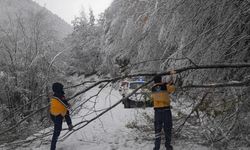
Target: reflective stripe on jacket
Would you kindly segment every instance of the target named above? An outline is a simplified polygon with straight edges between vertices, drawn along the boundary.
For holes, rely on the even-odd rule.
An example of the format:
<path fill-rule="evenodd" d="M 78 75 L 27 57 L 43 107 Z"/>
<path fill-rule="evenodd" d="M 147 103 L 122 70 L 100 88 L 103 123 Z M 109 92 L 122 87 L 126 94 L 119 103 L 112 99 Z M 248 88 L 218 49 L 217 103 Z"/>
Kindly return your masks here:
<path fill-rule="evenodd" d="M 64 117 L 66 114 L 68 110 L 67 107 L 67 105 L 63 103 L 60 99 L 56 97 L 52 97 L 50 101 L 50 113 L 54 116 L 62 115 Z"/>
<path fill-rule="evenodd" d="M 172 85 L 171 85 L 164 83 L 159 83 L 155 84 L 152 88 L 152 92 L 151 96 L 154 104 L 154 108 L 160 108 L 169 107 L 170 105 L 170 99 L 169 94 L 173 93 L 175 91 L 175 87 Z"/>

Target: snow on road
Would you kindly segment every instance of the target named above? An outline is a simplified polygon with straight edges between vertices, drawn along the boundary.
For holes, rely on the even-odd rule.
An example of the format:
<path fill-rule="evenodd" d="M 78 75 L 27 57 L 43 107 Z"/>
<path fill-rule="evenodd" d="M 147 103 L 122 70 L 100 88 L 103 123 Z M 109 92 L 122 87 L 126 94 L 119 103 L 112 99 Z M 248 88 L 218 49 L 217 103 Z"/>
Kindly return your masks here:
<path fill-rule="evenodd" d="M 146 109 L 124 109 L 123 105 L 119 103 L 119 105 L 110 111 L 105 114 L 101 117 L 80 130 L 77 131 L 64 141 L 62 142 L 58 142 L 57 146 L 58 150 L 119 150 L 127 150 L 140 149 L 149 150 L 154 148 L 152 142 L 135 142 L 133 130 L 126 128 L 127 123 L 134 120 L 136 115 L 141 111 L 152 111 L 152 108 Z M 72 116 L 72 120 L 73 124 L 81 121 L 83 116 L 87 113 L 90 108 L 95 105 L 95 109 L 98 110 L 106 108 L 110 106 L 120 100 L 121 98 L 120 94 L 115 90 L 110 87 L 103 89 L 103 90 L 98 97 L 91 100 L 94 103 L 88 103 L 87 106 L 89 108 L 84 108 L 76 115 Z M 100 89 L 96 88 L 83 95 L 84 99 L 86 99 L 96 94 L 96 93 Z M 44 150 L 49 149 L 49 144 L 39 146 L 35 145 L 29 149 Z M 96 115 L 95 113 L 84 118 L 89 119 Z M 67 128 L 66 122 L 62 127 Z M 63 135 L 64 131 L 60 134 Z"/>
<path fill-rule="evenodd" d="M 99 119 L 90 124 L 85 128 L 73 135 L 68 139 L 64 142 L 59 144 L 63 150 L 73 150 L 71 149 L 80 150 L 86 149 L 91 150 L 115 150 L 122 149 L 126 150 L 133 149 L 135 145 L 133 137 L 133 132 L 129 129 L 124 126 L 129 122 L 133 120 L 136 113 L 138 113 L 137 111 L 130 109 L 124 109 L 122 103 L 115 108 L 109 112 L 105 114 Z M 117 91 L 113 90 L 111 92 L 111 88 L 106 88 L 99 96 L 96 100 L 96 104 L 95 109 L 101 109 L 106 108 L 113 104 L 121 99 L 121 97 Z M 90 96 L 95 94 L 99 89 L 94 89 L 87 93 L 86 98 Z M 82 110 L 79 114 L 84 114 L 86 110 Z M 139 147 L 142 147 L 144 145 L 139 144 Z M 92 114 L 95 115 L 97 114 Z"/>
<path fill-rule="evenodd" d="M 118 106 L 113 109 L 109 112 L 105 114 L 99 119 L 96 120 L 80 130 L 77 131 L 64 141 L 58 142 L 57 147 L 58 150 L 153 150 L 153 141 L 147 141 L 135 139 L 135 133 L 132 129 L 126 128 L 126 124 L 135 119 L 139 112 L 149 112 L 153 113 L 153 108 L 139 109 L 124 109 L 123 105 L 119 104 Z M 78 114 L 72 116 L 73 124 L 75 124 L 82 121 L 82 117 L 88 112 L 88 109 L 95 105 L 95 110 L 103 109 L 108 107 L 121 99 L 121 97 L 117 90 L 113 90 L 109 86 L 102 91 L 98 97 L 91 100 L 92 102 L 88 103 L 86 108 L 81 109 Z M 175 150 L 207 150 L 207 148 L 195 145 L 174 145 Z M 48 150 L 50 146 L 49 144 L 45 145 L 34 144 L 28 148 L 20 148 L 20 150 Z M 100 89 L 96 88 L 88 92 L 83 96 L 83 99 L 87 99 L 89 97 L 96 94 L 96 92 Z M 97 114 L 91 114 L 83 119 L 90 119 Z M 67 127 L 66 123 L 63 124 L 64 128 Z M 162 150 L 165 148 L 162 144 Z M 64 131 L 60 134 L 63 135 Z"/>

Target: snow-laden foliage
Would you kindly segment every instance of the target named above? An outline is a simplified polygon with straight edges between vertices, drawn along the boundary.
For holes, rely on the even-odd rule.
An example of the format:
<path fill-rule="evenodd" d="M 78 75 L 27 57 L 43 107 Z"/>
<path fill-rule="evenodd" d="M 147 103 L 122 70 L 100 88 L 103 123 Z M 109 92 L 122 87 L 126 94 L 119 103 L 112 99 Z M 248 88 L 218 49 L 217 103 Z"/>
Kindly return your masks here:
<path fill-rule="evenodd" d="M 0 109 L 1 113 L 0 124 L 0 132 L 2 132 L 9 128 L 18 124 L 17 128 L 10 133 L 6 132 L 7 139 L 4 135 L 0 137 L 1 142 L 10 141 L 19 138 L 23 138 L 27 136 L 31 133 L 48 125 L 47 112 L 45 109 L 39 111 L 36 115 L 31 117 L 25 121 L 22 121 L 25 117 L 37 111 L 48 104 L 48 101 L 46 96 L 49 91 L 48 87 L 53 83 L 50 82 L 57 80 L 62 80 L 63 75 L 58 73 L 61 66 L 56 68 L 54 65 L 53 57 L 61 50 L 60 39 L 61 38 L 53 28 L 50 21 L 49 23 L 47 10 L 41 8 L 38 10 L 34 11 L 27 6 L 27 9 L 21 10 L 18 15 L 15 6 L 17 2 L 10 0 L 6 9 L 9 12 L 5 14 L 8 18 L 1 18 L 0 25 L 0 85 L 1 83 L 0 92 L 0 102 L 1 104 Z M 4 6 L 6 1 L 0 1 Z M 8 8 L 12 8 L 11 12 Z M 29 11 L 28 15 L 26 11 Z"/>
<path fill-rule="evenodd" d="M 191 65 L 235 63 L 247 63 L 250 59 L 249 41 L 250 27 L 249 11 L 250 5 L 248 0 L 224 0 L 220 1 L 214 0 L 205 1 L 193 0 L 150 0 L 146 1 L 136 0 L 114 0 L 110 8 L 105 13 L 103 48 L 105 55 L 103 67 L 109 69 L 116 76 L 121 70 L 126 73 L 133 72 L 157 72 L 166 70 L 175 69 Z M 188 103 L 196 103 L 198 94 L 204 93 L 209 93 L 209 98 L 206 98 L 199 107 L 197 111 L 203 115 L 203 126 L 208 126 L 202 130 L 206 133 L 206 140 L 212 143 L 221 142 L 224 146 L 238 146 L 234 142 L 228 143 L 227 141 L 239 140 L 244 144 L 248 143 L 247 136 L 249 133 L 243 134 L 241 121 L 246 120 L 250 120 L 248 113 L 241 111 L 249 108 L 249 87 L 236 88 L 211 90 L 208 89 L 198 90 L 196 89 L 183 92 L 180 88 L 178 95 L 191 96 L 191 102 L 188 97 Z M 221 82 L 231 82 L 244 81 L 249 75 L 250 69 L 242 68 L 244 69 L 215 69 L 191 71 L 185 72 L 178 75 L 177 86 L 183 86 L 193 84 L 201 84 Z M 122 66 L 118 62 L 127 62 L 126 67 Z M 250 123 L 246 123 L 244 127 L 250 127 Z M 118 64 L 120 68 L 115 67 Z"/>
<path fill-rule="evenodd" d="M 86 17 L 84 13 L 79 17 L 75 18 L 76 19 L 72 21 L 74 28 L 74 30 L 72 34 L 68 36 L 67 41 L 68 46 L 67 50 L 67 54 L 66 54 L 69 59 L 67 61 L 68 67 L 69 69 L 68 74 L 72 74 L 77 73 L 78 75 L 83 74 L 87 75 L 86 76 L 90 75 L 95 74 L 97 73 L 103 56 L 102 57 L 101 48 L 101 42 L 102 30 L 100 22 L 97 23 L 99 24 L 95 24 L 95 18 L 93 14 L 92 10 L 90 10 L 90 14 L 89 21 Z"/>
<path fill-rule="evenodd" d="M 180 0 L 172 0 L 128 1 L 115 0 L 109 9 L 105 12 L 104 37 L 104 45 L 103 50 L 107 54 L 106 65 L 114 64 L 117 57 L 129 58 L 131 65 L 138 62 L 155 59 L 163 59 L 162 61 L 152 62 L 148 62 L 145 69 L 145 63 L 141 66 L 135 66 L 129 70 L 140 70 L 143 66 L 143 70 L 151 70 L 156 71 L 160 64 L 165 61 L 169 61 L 168 57 L 179 59 L 187 57 L 192 59 L 195 63 L 200 64 L 217 62 L 246 62 L 249 58 L 248 49 L 249 45 L 248 41 L 249 23 L 247 17 L 249 5 L 246 1 L 231 1 L 227 0 L 221 1 L 214 1 L 212 0 L 204 2 L 193 0 L 184 1 Z M 225 58 L 225 53 L 231 51 L 235 53 L 239 51 L 238 55 Z M 174 63 L 178 60 L 171 60 Z M 232 49 L 238 49 L 236 52 Z M 165 65 L 171 65 L 169 63 Z"/>

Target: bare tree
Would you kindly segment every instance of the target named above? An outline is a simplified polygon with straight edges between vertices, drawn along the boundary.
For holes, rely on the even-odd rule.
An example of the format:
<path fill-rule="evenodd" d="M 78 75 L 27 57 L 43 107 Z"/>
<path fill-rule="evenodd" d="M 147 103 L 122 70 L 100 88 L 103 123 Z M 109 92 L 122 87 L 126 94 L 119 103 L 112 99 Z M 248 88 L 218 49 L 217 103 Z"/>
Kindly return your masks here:
<path fill-rule="evenodd" d="M 16 124 L 26 117 L 47 105 L 47 98 L 41 95 L 46 92 L 47 85 L 50 80 L 58 77 L 56 73 L 53 71 L 55 67 L 50 67 L 50 60 L 54 56 L 47 53 L 51 53 L 56 50 L 49 47 L 56 47 L 56 36 L 50 27 L 46 19 L 46 14 L 43 9 L 40 11 L 30 13 L 30 16 L 22 16 L 22 14 L 16 14 L 14 17 L 9 15 L 8 20 L 5 25 L 6 26 L 0 25 L 0 49 L 1 53 L 0 58 L 0 65 L 2 74 L 0 81 L 2 86 L 0 90 L 1 96 L 1 103 L 7 107 L 7 114 L 1 121 L 1 130 L 5 129 L 12 125 Z M 33 124 L 39 119 L 43 122 L 47 113 L 45 110 L 35 115 L 37 116 L 21 122 L 19 128 L 15 129 L 17 133 L 22 132 L 26 127 L 33 128 Z M 49 78 L 46 76 L 51 76 L 52 74 L 53 78 Z"/>

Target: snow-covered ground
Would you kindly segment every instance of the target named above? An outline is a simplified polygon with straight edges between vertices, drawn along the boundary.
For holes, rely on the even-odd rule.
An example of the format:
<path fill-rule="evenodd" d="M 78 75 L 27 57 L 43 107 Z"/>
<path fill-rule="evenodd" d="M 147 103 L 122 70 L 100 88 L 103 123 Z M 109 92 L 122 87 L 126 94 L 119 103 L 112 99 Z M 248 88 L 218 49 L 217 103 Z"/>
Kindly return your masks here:
<path fill-rule="evenodd" d="M 153 141 L 147 141 L 140 139 L 136 139 L 135 133 L 132 129 L 126 128 L 126 124 L 134 120 L 138 113 L 144 111 L 153 113 L 153 108 L 139 109 L 124 109 L 123 105 L 119 103 L 119 105 L 95 121 L 80 130 L 77 131 L 64 141 L 57 143 L 57 149 L 60 150 L 153 150 Z M 93 102 L 95 101 L 98 103 L 88 103 L 88 108 L 90 108 L 95 105 L 95 110 L 106 108 L 113 104 L 121 99 L 121 97 L 117 91 L 112 89 L 111 87 L 106 87 L 100 94 L 97 98 L 92 100 Z M 208 150 L 208 148 L 192 144 L 178 144 L 173 146 L 175 150 Z M 24 150 L 48 150 L 50 146 L 50 143 L 42 145 L 38 144 L 33 144 L 28 147 L 17 149 Z M 75 124 L 82 121 L 82 116 L 86 114 L 87 108 L 83 108 L 77 115 L 72 116 L 73 124 Z M 96 92 L 100 89 L 96 88 L 88 92 L 83 96 L 83 99 L 86 99 L 91 96 L 96 94 Z M 94 113 L 84 119 L 89 119 L 97 114 Z M 64 124 L 64 128 L 68 128 L 65 122 Z M 164 148 L 163 144 L 161 150 L 163 150 Z M 62 136 L 65 132 L 65 131 L 61 133 Z"/>
<path fill-rule="evenodd" d="M 145 110 L 139 109 L 124 109 L 123 105 L 120 104 L 109 112 L 105 114 L 99 119 L 91 123 L 79 131 L 78 131 L 73 134 L 63 142 L 58 142 L 57 147 L 60 150 L 105 150 L 117 150 L 119 149 L 124 150 L 143 149 L 147 150 L 153 149 L 153 142 L 135 142 L 133 131 L 125 127 L 127 123 L 134 120 L 136 115 L 140 111 L 153 111 L 152 108 L 146 109 Z M 121 99 L 121 97 L 118 91 L 113 90 L 109 87 L 103 90 L 100 94 L 96 100 L 95 98 L 92 100 L 97 102 L 95 106 L 95 110 L 106 108 L 113 104 Z M 87 108 L 83 108 L 77 115 L 73 116 L 73 123 L 77 123 L 81 121 L 81 116 L 87 113 Z M 86 99 L 91 96 L 96 94 L 96 93 L 100 89 L 96 88 L 84 94 L 84 98 Z M 40 147 L 36 148 L 36 146 L 32 147 L 32 149 L 46 150 L 49 149 L 49 145 L 43 145 Z M 88 117 L 89 119 L 97 114 L 93 114 Z M 89 107 L 93 106 L 93 103 L 88 103 Z M 64 127 L 67 127 L 66 123 L 64 123 Z M 60 134 L 63 135 L 63 133 Z"/>
<path fill-rule="evenodd" d="M 144 141 L 135 139 L 135 132 L 131 129 L 126 128 L 126 124 L 131 121 L 133 121 L 139 112 L 147 111 L 148 112 L 153 112 L 153 108 L 141 109 L 124 109 L 123 105 L 120 104 L 109 112 L 103 115 L 100 119 L 93 122 L 82 129 L 76 132 L 64 141 L 62 142 L 58 142 L 57 147 L 60 150 L 153 150 L 153 141 Z M 95 107 L 97 110 L 100 109 L 106 108 L 113 104 L 121 99 L 120 95 L 117 90 L 113 90 L 109 87 L 103 90 L 97 99 L 92 100 L 97 102 Z M 207 148 L 195 145 L 176 145 L 174 149 L 179 150 L 187 149 L 192 150 L 196 149 L 199 150 L 205 149 Z M 81 122 L 81 115 L 86 114 L 87 109 L 82 109 L 77 115 L 73 116 L 73 123 Z M 84 96 L 85 99 L 95 94 L 99 89 L 97 88 L 86 93 Z M 44 145 L 37 147 L 35 146 L 30 149 L 45 150 L 49 149 L 49 144 L 48 145 Z M 88 103 L 89 107 L 90 107 L 94 104 Z M 64 122 L 64 128 L 66 125 Z M 93 116 L 97 114 L 92 114 Z M 164 149 L 164 146 L 161 147 Z"/>

